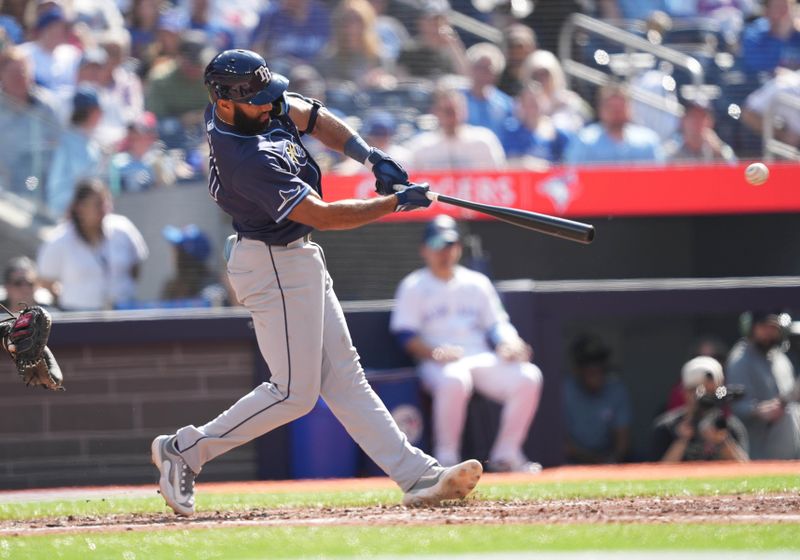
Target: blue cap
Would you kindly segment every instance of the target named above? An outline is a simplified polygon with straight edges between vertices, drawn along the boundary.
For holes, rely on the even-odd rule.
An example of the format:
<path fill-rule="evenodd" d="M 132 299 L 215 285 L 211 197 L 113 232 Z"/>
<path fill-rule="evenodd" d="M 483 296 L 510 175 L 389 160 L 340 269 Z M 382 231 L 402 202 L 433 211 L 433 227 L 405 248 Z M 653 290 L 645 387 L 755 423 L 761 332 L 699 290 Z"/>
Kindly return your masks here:
<path fill-rule="evenodd" d="M 190 224 L 181 228 L 170 225 L 165 226 L 162 231 L 163 237 L 169 242 L 184 252 L 201 262 L 206 260 L 210 254 L 211 250 L 210 242 L 206 234 L 194 224 Z"/>
<path fill-rule="evenodd" d="M 34 28 L 37 32 L 53 23 L 58 22 L 63 22 L 68 21 L 63 11 L 59 6 L 54 6 L 40 14 L 35 23 Z"/>
<path fill-rule="evenodd" d="M 391 113 L 384 111 L 375 111 L 367 116 L 364 122 L 363 133 L 366 136 L 392 136 L 396 130 L 396 123 L 395 119 Z"/>
<path fill-rule="evenodd" d="M 93 87 L 82 85 L 76 89 L 73 98 L 73 111 L 92 109 L 90 108 L 100 107 L 99 98 L 97 92 Z"/>
<path fill-rule="evenodd" d="M 434 250 L 441 250 L 447 246 L 459 242 L 460 236 L 457 225 L 454 219 L 446 215 L 440 215 L 426 225 L 423 241 L 426 246 Z"/>

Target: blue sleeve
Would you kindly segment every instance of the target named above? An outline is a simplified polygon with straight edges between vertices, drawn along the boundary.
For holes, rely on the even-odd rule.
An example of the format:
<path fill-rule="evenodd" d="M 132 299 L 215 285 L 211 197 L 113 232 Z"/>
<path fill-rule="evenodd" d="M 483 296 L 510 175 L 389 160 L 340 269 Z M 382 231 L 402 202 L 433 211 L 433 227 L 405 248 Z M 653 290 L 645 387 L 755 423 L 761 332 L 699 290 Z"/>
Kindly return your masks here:
<path fill-rule="evenodd" d="M 276 223 L 280 223 L 311 191 L 310 186 L 295 175 L 289 168 L 289 164 L 281 158 L 267 152 L 258 152 L 244 161 L 237 169 L 234 176 L 234 184 L 244 197 L 254 202 L 259 208 L 264 210 Z"/>
<path fill-rule="evenodd" d="M 412 330 L 402 330 L 394 333 L 395 338 L 401 348 L 405 349 L 409 341 L 417 337 L 418 333 Z"/>

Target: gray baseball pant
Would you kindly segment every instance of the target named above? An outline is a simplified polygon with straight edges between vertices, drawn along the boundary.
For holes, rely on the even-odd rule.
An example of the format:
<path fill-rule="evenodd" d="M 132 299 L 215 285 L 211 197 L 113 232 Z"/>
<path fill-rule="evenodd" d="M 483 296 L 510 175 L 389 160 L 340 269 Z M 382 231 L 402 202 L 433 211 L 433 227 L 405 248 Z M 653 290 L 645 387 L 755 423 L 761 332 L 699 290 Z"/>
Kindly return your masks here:
<path fill-rule="evenodd" d="M 243 238 L 233 245 L 228 262 L 228 274 L 237 297 L 251 313 L 260 350 L 272 373 L 270 382 L 261 384 L 212 421 L 200 427 L 190 425 L 177 430 L 177 447 L 189 467 L 196 473 L 211 459 L 310 412 L 320 395 L 351 436 L 380 468 L 405 491 L 438 464 L 434 459 L 411 445 L 397 426 L 389 412 L 367 382 L 338 301 L 319 246 L 301 239 L 286 246 L 269 246 L 260 241 Z"/>

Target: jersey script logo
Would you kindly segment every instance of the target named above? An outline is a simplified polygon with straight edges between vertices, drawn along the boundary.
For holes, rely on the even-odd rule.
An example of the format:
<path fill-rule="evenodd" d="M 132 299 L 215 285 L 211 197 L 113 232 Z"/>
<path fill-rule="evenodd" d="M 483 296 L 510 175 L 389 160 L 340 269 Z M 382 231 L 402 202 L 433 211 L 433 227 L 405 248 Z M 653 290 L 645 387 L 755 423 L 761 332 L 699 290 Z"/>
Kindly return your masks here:
<path fill-rule="evenodd" d="M 271 80 L 271 74 L 269 70 L 266 66 L 259 66 L 254 72 L 255 75 L 259 77 L 259 78 L 264 84 L 268 84 Z"/>
<path fill-rule="evenodd" d="M 278 211 L 281 211 L 285 206 L 299 195 L 303 190 L 303 186 L 298 186 L 294 188 L 287 190 L 279 190 L 279 194 L 283 202 L 281 204 L 278 208 Z"/>

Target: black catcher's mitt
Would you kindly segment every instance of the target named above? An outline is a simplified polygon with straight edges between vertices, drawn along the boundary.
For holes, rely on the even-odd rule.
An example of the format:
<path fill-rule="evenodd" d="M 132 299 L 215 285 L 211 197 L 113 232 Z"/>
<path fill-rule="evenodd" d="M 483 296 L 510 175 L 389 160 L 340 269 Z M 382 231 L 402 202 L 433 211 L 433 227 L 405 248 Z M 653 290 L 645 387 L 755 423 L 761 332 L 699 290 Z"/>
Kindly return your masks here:
<path fill-rule="evenodd" d="M 44 308 L 35 305 L 24 308 L 19 314 L 0 323 L 0 341 L 14 362 L 19 374 L 27 386 L 34 386 L 39 385 L 50 390 L 63 390 L 63 377 L 60 369 L 52 353 L 46 345 L 49 337 L 52 321 L 50 315 Z"/>

